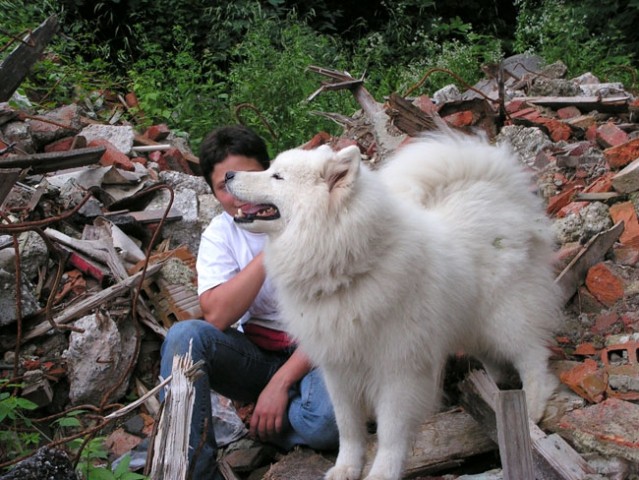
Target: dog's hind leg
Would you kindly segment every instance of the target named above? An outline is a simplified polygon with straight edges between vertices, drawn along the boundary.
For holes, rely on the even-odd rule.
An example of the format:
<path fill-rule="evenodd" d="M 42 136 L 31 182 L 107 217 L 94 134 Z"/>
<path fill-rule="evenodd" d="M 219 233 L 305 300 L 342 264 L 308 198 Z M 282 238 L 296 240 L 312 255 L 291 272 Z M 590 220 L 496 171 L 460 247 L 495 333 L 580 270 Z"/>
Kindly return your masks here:
<path fill-rule="evenodd" d="M 324 371 L 326 385 L 332 401 L 339 433 L 339 450 L 335 465 L 325 475 L 325 480 L 359 480 L 363 467 L 367 436 L 366 425 L 366 413 L 363 407 L 357 400 L 361 398 L 360 393 L 353 390 L 353 382 L 338 379 L 333 372 Z"/>
<path fill-rule="evenodd" d="M 526 397 L 528 414 L 531 419 L 535 422 L 539 422 L 543 417 L 546 405 L 549 399 L 557 388 L 559 382 L 557 378 L 549 369 L 548 363 L 549 351 L 545 346 L 537 346 L 529 345 L 527 349 L 519 352 L 513 363 L 520 376 Z"/>

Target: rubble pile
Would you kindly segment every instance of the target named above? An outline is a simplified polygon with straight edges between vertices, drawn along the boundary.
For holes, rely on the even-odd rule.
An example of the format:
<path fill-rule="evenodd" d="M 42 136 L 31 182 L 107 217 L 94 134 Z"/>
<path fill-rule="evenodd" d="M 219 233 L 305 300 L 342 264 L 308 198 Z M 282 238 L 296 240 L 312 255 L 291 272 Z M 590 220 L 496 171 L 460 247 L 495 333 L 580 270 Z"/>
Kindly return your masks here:
<path fill-rule="evenodd" d="M 159 349 L 165 332 L 174 322 L 201 316 L 196 293 L 195 259 L 202 230 L 221 209 L 199 174 L 198 160 L 184 140 L 162 124 L 143 129 L 121 113 L 131 106 L 124 98 L 103 91 L 92 103 L 65 105 L 46 113 L 0 104 L 0 378 L 21 386 L 19 396 L 35 403 L 34 416 L 61 415 L 76 407 L 93 413 L 84 428 L 123 406 L 132 396 L 141 397 L 158 384 Z M 570 475 L 556 465 L 550 478 L 632 478 L 639 463 L 639 359 L 639 221 L 636 217 L 639 199 L 639 101 L 623 84 L 602 82 L 589 73 L 568 79 L 563 63 L 546 66 L 534 56 L 515 56 L 488 70 L 485 80 L 463 92 L 453 85 L 430 95 L 393 94 L 382 104 L 367 92 L 362 81 L 328 69 L 318 69 L 334 90 L 338 81 L 351 90 L 363 109 L 351 117 L 338 117 L 345 130 L 338 138 L 321 131 L 304 146 L 310 148 L 327 142 L 336 148 L 356 143 L 374 168 L 402 143 L 442 122 L 457 130 L 484 133 L 491 141 L 509 143 L 536 181 L 531 187 L 542 197 L 557 232 L 557 287 L 564 291 L 566 322 L 556 338 L 554 366 L 564 385 L 550 406 L 537 434 L 563 448 L 561 460 L 579 465 Z M 501 478 L 500 470 L 472 476 L 468 465 L 495 463 L 497 447 L 463 402 L 424 424 L 407 467 L 411 475 L 426 478 Z M 221 453 L 226 478 L 318 478 L 330 463 L 312 452 L 298 450 L 287 456 L 241 437 L 247 430 L 237 427 Z M 150 395 L 138 409 L 117 424 L 102 423 L 112 459 L 139 452 L 141 469 L 160 404 Z M 18 458 L 5 458 L 0 447 L 0 464 L 14 464 Z M 240 407 L 240 424 L 251 411 Z M 112 112 L 106 122 L 97 112 Z"/>

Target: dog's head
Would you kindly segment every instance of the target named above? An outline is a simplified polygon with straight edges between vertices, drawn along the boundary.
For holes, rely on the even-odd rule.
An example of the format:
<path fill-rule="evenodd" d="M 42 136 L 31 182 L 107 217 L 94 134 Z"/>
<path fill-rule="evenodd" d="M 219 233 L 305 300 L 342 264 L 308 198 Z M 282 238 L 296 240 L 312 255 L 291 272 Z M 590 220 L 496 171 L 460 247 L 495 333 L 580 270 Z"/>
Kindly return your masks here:
<path fill-rule="evenodd" d="M 284 152 L 276 157 L 268 170 L 260 172 L 227 172 L 226 177 L 226 189 L 237 198 L 249 204 L 235 214 L 235 222 L 244 229 L 254 232 L 274 233 L 282 230 L 285 225 L 297 219 L 303 221 L 305 216 L 314 216 L 311 220 L 315 222 L 327 220 L 329 215 L 340 209 L 349 196 L 359 172 L 361 157 L 359 150 L 356 146 L 351 146 L 336 152 L 326 145 L 313 150 L 294 149 Z"/>

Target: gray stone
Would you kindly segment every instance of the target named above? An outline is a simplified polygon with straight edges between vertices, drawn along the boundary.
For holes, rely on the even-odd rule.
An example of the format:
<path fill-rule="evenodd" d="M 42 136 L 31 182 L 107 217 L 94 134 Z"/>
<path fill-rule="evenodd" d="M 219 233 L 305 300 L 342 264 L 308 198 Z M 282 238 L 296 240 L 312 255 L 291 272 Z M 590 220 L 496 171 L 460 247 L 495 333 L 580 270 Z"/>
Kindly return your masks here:
<path fill-rule="evenodd" d="M 582 209 L 578 212 L 570 214 L 563 218 L 558 219 L 554 222 L 553 227 L 558 240 L 561 244 L 577 241 L 585 242 L 591 237 L 612 227 L 612 219 L 610 218 L 608 206 L 601 202 L 593 202 Z"/>
<path fill-rule="evenodd" d="M 103 139 L 107 140 L 118 150 L 127 155 L 131 153 L 133 145 L 135 134 L 132 126 L 118 126 L 98 124 L 92 124 L 81 130 L 80 135 L 83 136 L 89 142 L 96 139 Z"/>
<path fill-rule="evenodd" d="M 120 377 L 128 368 L 133 358 L 135 347 L 135 338 L 134 329 L 130 322 L 126 321 L 120 322 L 120 329 L 107 312 L 100 312 L 83 317 L 73 324 L 85 332 L 71 332 L 69 339 L 69 346 L 63 355 L 67 362 L 67 372 L 70 386 L 69 397 L 73 404 L 91 403 L 98 406 L 106 392 L 112 390 L 120 381 Z M 128 387 L 128 377 L 112 393 L 107 401 L 112 402 L 119 400 L 125 393 Z"/>
<path fill-rule="evenodd" d="M 16 290 L 15 275 L 0 268 L 0 326 L 4 326 L 13 323 L 17 320 L 16 299 Z M 36 312 L 40 309 L 37 299 L 34 295 L 35 288 L 29 281 L 24 281 L 21 290 L 21 315 L 23 318 Z"/>
<path fill-rule="evenodd" d="M 554 144 L 543 131 L 536 127 L 512 126 L 504 126 L 497 136 L 496 141 L 499 144 L 505 143 L 511 146 L 523 164 L 532 167 L 539 152 L 545 147 L 551 146 Z"/>
<path fill-rule="evenodd" d="M 461 94 L 457 86 L 453 84 L 451 84 L 441 88 L 433 94 L 432 98 L 435 104 L 439 105 L 443 104 L 447 102 L 459 100 L 462 98 Z"/>

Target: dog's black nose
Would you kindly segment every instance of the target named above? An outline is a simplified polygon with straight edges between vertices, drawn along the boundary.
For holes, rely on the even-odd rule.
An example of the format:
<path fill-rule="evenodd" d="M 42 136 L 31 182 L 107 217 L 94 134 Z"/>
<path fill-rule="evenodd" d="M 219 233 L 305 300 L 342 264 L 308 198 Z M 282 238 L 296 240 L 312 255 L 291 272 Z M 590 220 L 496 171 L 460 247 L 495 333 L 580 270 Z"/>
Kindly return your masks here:
<path fill-rule="evenodd" d="M 225 182 L 227 182 L 233 179 L 235 175 L 236 172 L 232 171 L 227 171 L 225 174 Z"/>

